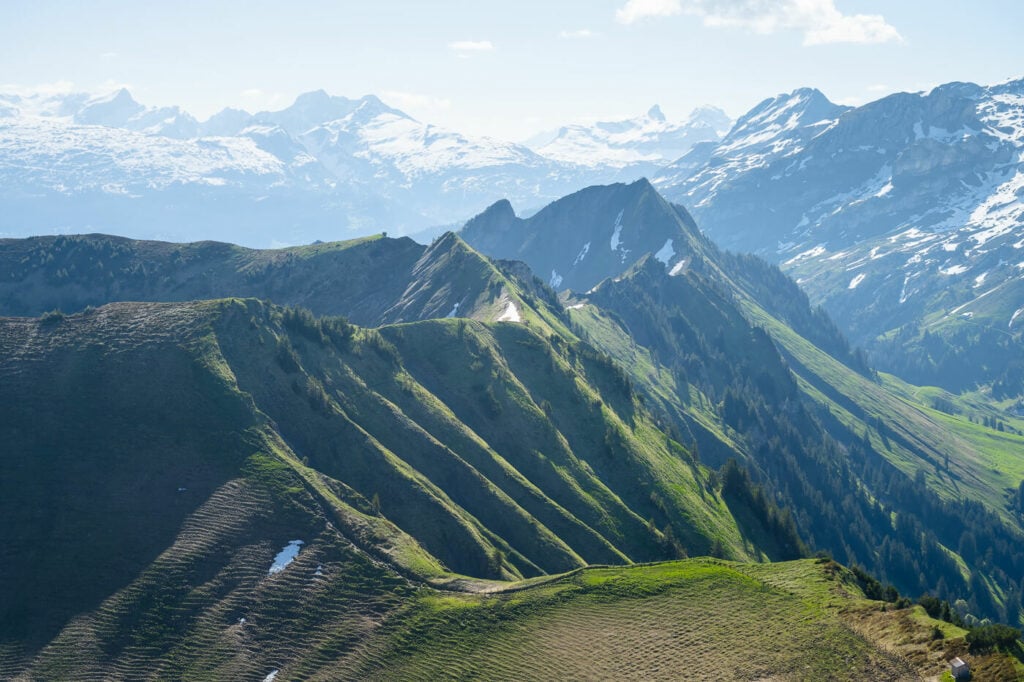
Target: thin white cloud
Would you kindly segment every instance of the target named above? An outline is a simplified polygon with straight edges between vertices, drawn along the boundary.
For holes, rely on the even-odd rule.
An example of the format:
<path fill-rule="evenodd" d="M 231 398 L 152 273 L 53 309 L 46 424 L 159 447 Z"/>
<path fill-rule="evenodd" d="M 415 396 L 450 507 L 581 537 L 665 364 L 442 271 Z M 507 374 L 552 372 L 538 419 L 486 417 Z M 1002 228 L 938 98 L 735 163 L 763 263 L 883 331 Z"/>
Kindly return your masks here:
<path fill-rule="evenodd" d="M 559 34 L 559 38 L 564 39 L 587 39 L 597 37 L 598 34 L 586 28 L 575 30 L 562 30 Z"/>
<path fill-rule="evenodd" d="M 682 14 L 682 8 L 680 0 L 628 0 L 624 6 L 616 11 L 616 21 L 627 25 L 646 18 L 672 16 Z"/>
<path fill-rule="evenodd" d="M 630 0 L 616 12 L 616 19 L 621 23 L 628 24 L 647 17 L 668 16 L 684 13 L 702 18 L 705 26 L 719 28 L 739 28 L 760 34 L 771 34 L 786 30 L 800 31 L 803 35 L 803 44 L 807 46 L 842 43 L 865 44 L 872 43 L 901 42 L 903 38 L 895 27 L 888 23 L 882 15 L 845 14 L 836 7 L 835 0 L 688 0 L 684 3 L 680 0 Z"/>
<path fill-rule="evenodd" d="M 109 60 L 118 57 L 118 52 L 109 51 L 100 54 L 101 59 Z"/>
<path fill-rule="evenodd" d="M 262 98 L 265 94 L 263 90 L 259 88 L 252 88 L 241 91 L 240 95 L 245 98 Z"/>
<path fill-rule="evenodd" d="M 487 39 L 482 41 L 459 41 L 453 42 L 448 45 L 449 49 L 459 52 L 478 52 L 491 51 L 495 49 L 493 44 Z"/>
<path fill-rule="evenodd" d="M 399 109 L 418 116 L 450 110 L 452 103 L 450 99 L 423 94 L 400 91 L 385 91 L 381 94 L 383 100 Z"/>

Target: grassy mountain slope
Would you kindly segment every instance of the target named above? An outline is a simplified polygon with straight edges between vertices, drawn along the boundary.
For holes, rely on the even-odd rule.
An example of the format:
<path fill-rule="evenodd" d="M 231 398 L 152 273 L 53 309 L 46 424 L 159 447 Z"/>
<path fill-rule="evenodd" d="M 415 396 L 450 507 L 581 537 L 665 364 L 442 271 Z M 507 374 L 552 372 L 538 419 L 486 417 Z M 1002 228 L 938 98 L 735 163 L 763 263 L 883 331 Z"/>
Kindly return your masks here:
<path fill-rule="evenodd" d="M 892 611 L 866 598 L 851 574 L 832 562 L 805 561 L 756 565 L 696 559 L 631 567 L 592 567 L 539 582 L 525 583 L 485 594 L 424 592 L 402 617 L 388 620 L 352 668 L 324 670 L 315 680 L 349 675 L 363 679 L 679 679 L 680 675 L 702 679 L 738 680 L 765 679 L 922 679 L 938 675 L 946 666 L 946 658 L 965 652 L 964 631 L 928 618 L 920 608 Z M 997 654 L 972 658 L 978 679 L 1014 680 L 1017 676 L 1012 657 Z M 944 635 L 935 640 L 934 627 Z"/>
<path fill-rule="evenodd" d="M 476 243 L 487 244 L 486 231 L 493 230 L 507 249 L 518 234 L 528 257 L 535 239 L 587 239 L 621 211 L 660 216 L 655 223 L 676 229 L 672 245 L 687 245 L 666 259 L 651 253 L 629 255 L 628 266 L 606 262 L 605 280 L 569 306 L 575 332 L 624 365 L 660 420 L 681 442 L 696 442 L 702 460 L 718 467 L 734 456 L 750 467 L 755 481 L 764 485 L 767 498 L 792 512 L 792 519 L 806 543 L 832 551 L 845 562 L 862 564 L 910 594 L 936 590 L 949 599 L 964 598 L 963 612 L 1018 622 L 1020 606 L 1019 576 L 1024 569 L 1017 488 L 1020 481 L 1019 463 L 1012 462 L 1017 437 L 1010 421 L 990 439 L 968 418 L 937 412 L 932 401 L 922 405 L 911 390 L 876 376 L 820 310 L 811 309 L 805 294 L 779 270 L 755 258 L 723 253 L 700 234 L 689 215 L 637 185 L 589 189 L 586 195 L 605 212 L 603 221 L 584 211 L 549 211 L 542 229 L 531 219 L 503 229 L 483 214 L 470 223 Z M 789 520 L 782 516 L 747 531 L 785 545 Z M 562 200 L 568 203 L 583 201 L 583 193 Z M 644 226 L 630 225 L 640 235 Z"/>
<path fill-rule="evenodd" d="M 0 325 L 0 438 L 5 442 L 0 513 L 14 521 L 0 529 L 4 591 L 0 667 L 58 677 L 102 670 L 130 676 L 140 665 L 165 676 L 188 676 L 188 667 L 249 675 L 308 646 L 333 659 L 402 599 L 409 580 L 451 582 L 451 572 L 504 579 L 543 575 L 594 563 L 630 563 L 712 550 L 737 559 L 763 556 L 708 477 L 683 448 L 660 432 L 616 365 L 586 346 L 522 324 L 437 320 L 370 330 L 262 303 L 236 299 L 182 304 L 119 303 L 69 316 L 4 319 Z M 301 580 L 267 574 L 275 555 L 291 540 L 300 540 Z M 326 593 L 333 600 L 326 616 L 307 610 Z"/>
<path fill-rule="evenodd" d="M 1019 617 L 1021 556 L 1019 514 L 1015 505 L 1020 462 L 1013 462 L 1016 434 L 1001 432 L 998 439 L 983 438 L 981 425 L 931 409 L 834 359 L 770 314 L 740 287 L 723 288 L 724 273 L 709 269 L 711 278 L 694 268 L 670 277 L 661 264 L 646 258 L 617 280 L 608 280 L 588 294 L 589 305 L 570 311 L 581 336 L 620 360 L 642 347 L 647 362 L 630 364 L 639 388 L 652 398 L 652 409 L 682 431 L 679 440 L 697 442 L 702 460 L 717 466 L 737 451 L 779 505 L 791 511 L 801 536 L 813 547 L 826 548 L 846 563 L 859 563 L 910 594 L 936 590 L 949 599 L 965 598 L 964 612 L 1016 621 Z"/>
<path fill-rule="evenodd" d="M 292 631 L 280 638 L 271 628 L 286 610 L 302 609 L 301 602 L 284 603 L 305 581 L 290 585 L 267 575 L 277 551 L 297 537 L 316 549 L 305 557 L 350 563 L 349 576 L 329 576 L 304 597 L 315 602 L 317 592 L 334 590 L 355 609 L 323 616 L 365 630 L 364 616 L 395 607 L 404 580 L 376 563 L 384 558 L 407 571 L 441 574 L 443 567 L 389 521 L 353 508 L 341 499 L 357 497 L 302 465 L 237 385 L 219 350 L 210 322 L 218 303 L 181 306 L 123 305 L 64 320 L 5 320 L 1 326 L 3 475 L 0 502 L 3 541 L 0 664 L 4 677 L 33 661 L 33 677 L 122 677 L 144 668 L 169 677 L 184 677 L 198 650 L 235 658 L 232 670 L 254 677 L 305 637 L 317 641 L 320 622 L 292 618 Z M 242 617 L 253 623 L 245 632 L 227 629 Z"/>

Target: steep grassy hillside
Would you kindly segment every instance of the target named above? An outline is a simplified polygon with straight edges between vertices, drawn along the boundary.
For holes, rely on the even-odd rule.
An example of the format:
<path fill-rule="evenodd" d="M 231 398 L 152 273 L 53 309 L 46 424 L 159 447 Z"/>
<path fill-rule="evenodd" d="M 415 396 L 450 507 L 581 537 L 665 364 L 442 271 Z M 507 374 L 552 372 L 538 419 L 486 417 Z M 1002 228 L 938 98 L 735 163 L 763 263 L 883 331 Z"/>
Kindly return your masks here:
<path fill-rule="evenodd" d="M 827 549 L 847 564 L 860 564 L 907 593 L 937 592 L 949 600 L 964 599 L 962 613 L 1017 622 L 1020 609 L 1019 576 L 1024 569 L 1015 480 L 1018 465 L 1011 454 L 1017 435 L 1001 431 L 999 439 L 981 439 L 982 426 L 920 405 L 826 354 L 762 308 L 740 288 L 725 289 L 715 271 L 711 278 L 692 269 L 670 277 L 661 264 L 646 258 L 619 279 L 608 280 L 590 292 L 587 302 L 570 310 L 577 333 L 634 370 L 631 374 L 650 405 L 682 442 L 693 441 L 702 461 L 718 467 L 734 456 L 750 467 L 769 499 L 791 513 L 800 537 L 813 548 Z M 788 517 L 750 531 L 777 541 L 787 537 Z"/>
<path fill-rule="evenodd" d="M 197 651 L 235 660 L 264 639 L 274 642 L 245 665 L 290 657 L 299 640 L 334 648 L 318 631 L 324 616 L 303 611 L 324 590 L 338 590 L 338 626 L 355 639 L 402 596 L 406 580 L 443 580 L 451 573 L 511 580 L 563 571 L 591 563 L 627 563 L 711 552 L 745 559 L 767 556 L 740 524 L 704 469 L 658 429 L 617 366 L 584 344 L 540 333 L 525 324 L 440 320 L 370 330 L 255 301 L 238 299 L 185 304 L 121 303 L 69 316 L 3 319 L 0 328 L 2 478 L 0 544 L 3 549 L 0 667 L 9 670 L 31 665 L 43 675 L 61 677 L 74 651 L 84 651 L 82 664 L 128 672 L 145 661 L 172 678 L 196 663 Z M 270 571 L 275 554 L 297 539 L 304 578 L 293 584 Z M 345 603 L 365 598 L 357 624 Z M 261 630 L 295 617 L 281 636 Z"/>
<path fill-rule="evenodd" d="M 233 674 L 259 676 L 303 641 L 319 642 L 325 623 L 365 632 L 375 615 L 396 607 L 406 582 L 378 563 L 382 558 L 405 571 L 442 574 L 442 566 L 389 521 L 346 504 L 341 498 L 358 499 L 341 484 L 304 467 L 238 386 L 218 347 L 210 322 L 223 305 L 212 303 L 183 306 L 121 305 L 62 320 L 4 320 L 0 327 L 0 433 L 3 441 L 0 498 L 2 560 L 0 564 L 0 678 L 29 666 L 38 679 L 117 678 L 148 670 L 166 677 L 187 677 L 187 667 L 207 660 L 229 664 Z M 284 580 L 270 573 L 276 554 L 293 539 L 304 540 L 301 564 L 310 564 L 306 579 Z M 334 610 L 321 611 L 315 619 L 298 617 L 324 593 L 335 595 Z M 317 562 L 346 567 L 312 579 Z"/>
<path fill-rule="evenodd" d="M 462 231 L 473 244 L 496 255 L 521 254 L 532 267 L 546 270 L 551 260 L 570 252 L 554 248 L 550 254 L 540 245 L 585 241 L 591 244 L 583 258 L 560 270 L 564 281 L 583 285 L 587 294 L 565 293 L 575 332 L 624 366 L 662 425 L 680 442 L 694 443 L 701 459 L 717 468 L 736 457 L 763 488 L 761 498 L 726 492 L 725 498 L 776 503 L 792 515 L 758 514 L 746 529 L 776 547 L 790 545 L 793 524 L 806 544 L 831 551 L 844 562 L 860 564 L 909 593 L 936 592 L 951 600 L 963 599 L 961 613 L 1019 623 L 1024 565 L 1020 463 L 1015 420 L 997 414 L 994 405 L 951 415 L 950 401 L 920 400 L 917 389 L 877 376 L 820 309 L 812 309 L 804 292 L 778 269 L 757 258 L 723 253 L 705 238 L 685 211 L 668 203 L 644 182 L 594 188 L 567 197 L 524 221 L 493 209 L 477 217 Z M 729 478 L 741 485 L 745 479 L 739 474 Z"/>

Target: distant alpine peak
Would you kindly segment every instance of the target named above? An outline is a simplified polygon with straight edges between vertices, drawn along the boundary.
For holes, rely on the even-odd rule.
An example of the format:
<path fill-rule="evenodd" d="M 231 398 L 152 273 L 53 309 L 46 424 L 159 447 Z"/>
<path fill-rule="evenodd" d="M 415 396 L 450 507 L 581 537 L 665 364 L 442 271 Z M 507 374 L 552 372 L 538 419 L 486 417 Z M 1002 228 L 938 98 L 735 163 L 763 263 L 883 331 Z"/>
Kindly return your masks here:
<path fill-rule="evenodd" d="M 334 99 L 323 88 L 298 94 L 292 106 L 297 107 L 318 107 L 328 105 Z"/>
<path fill-rule="evenodd" d="M 619 276 L 648 253 L 652 262 L 644 267 L 656 267 L 674 274 L 679 263 L 689 255 L 704 251 L 704 241 L 689 215 L 668 203 L 644 177 L 633 182 L 591 186 L 556 200 L 528 218 L 515 218 L 509 204 L 496 203 L 466 224 L 460 234 L 475 249 L 499 258 L 523 260 L 555 290 L 588 291 L 604 279 Z"/>
<path fill-rule="evenodd" d="M 554 134 L 538 135 L 533 149 L 546 158 L 587 167 L 605 166 L 615 168 L 633 168 L 642 173 L 651 173 L 659 166 L 683 156 L 698 142 L 717 141 L 731 128 L 731 120 L 719 109 L 705 107 L 694 111 L 687 120 L 680 122 L 669 121 L 658 104 L 654 104 L 643 115 L 631 118 L 563 126 Z"/>
<path fill-rule="evenodd" d="M 93 97 L 86 102 L 86 107 L 102 105 L 131 106 L 141 108 L 141 105 L 136 101 L 127 88 L 122 87 L 114 91 Z"/>
<path fill-rule="evenodd" d="M 137 102 L 126 88 L 122 88 L 114 92 L 92 98 L 76 113 L 74 118 L 77 123 L 106 125 L 115 127 L 124 125 L 129 119 L 145 110 L 143 106 Z"/>
<path fill-rule="evenodd" d="M 769 108 L 779 110 L 810 112 L 815 111 L 830 112 L 836 109 L 845 109 L 850 107 L 842 107 L 830 101 L 819 89 L 806 87 L 797 89 L 787 94 L 781 94 L 770 100 Z"/>
<path fill-rule="evenodd" d="M 711 105 L 701 105 L 692 110 L 688 118 L 686 124 L 690 126 L 708 126 L 716 132 L 720 137 L 724 137 L 729 131 L 734 123 L 734 120 L 721 108 Z"/>
<path fill-rule="evenodd" d="M 647 117 L 662 122 L 666 121 L 666 118 L 659 105 L 655 103 L 647 112 Z"/>
<path fill-rule="evenodd" d="M 733 154 L 742 149 L 766 151 L 770 156 L 790 154 L 801 149 L 800 139 L 817 131 L 819 126 L 831 123 L 851 107 L 834 104 L 819 90 L 812 88 L 800 88 L 791 92 L 778 95 L 764 100 L 739 119 L 716 151 L 714 155 Z M 777 143 L 781 139 L 784 144 Z"/>
<path fill-rule="evenodd" d="M 516 216 L 514 209 L 511 203 L 508 199 L 500 199 L 491 205 L 482 212 L 480 216 L 485 216 L 491 218 L 515 218 Z"/>

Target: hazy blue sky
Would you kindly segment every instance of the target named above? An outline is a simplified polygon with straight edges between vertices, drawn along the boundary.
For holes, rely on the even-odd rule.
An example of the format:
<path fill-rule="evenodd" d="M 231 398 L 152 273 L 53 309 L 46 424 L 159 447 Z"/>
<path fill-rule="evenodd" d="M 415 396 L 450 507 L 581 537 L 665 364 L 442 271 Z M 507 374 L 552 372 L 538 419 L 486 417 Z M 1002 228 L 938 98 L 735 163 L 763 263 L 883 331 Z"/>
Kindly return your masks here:
<path fill-rule="evenodd" d="M 970 3 L 917 0 L 708 0 L 434 1 L 430 2 L 317 0 L 276 2 L 254 0 L 149 2 L 117 0 L 3 0 L 0 4 L 0 89 L 41 86 L 99 91 L 124 83 L 146 105 L 180 104 L 201 119 L 228 105 L 254 110 L 285 107 L 299 93 L 318 88 L 354 98 L 371 92 L 418 118 L 467 132 L 516 139 L 570 121 L 635 115 L 658 102 L 670 118 L 682 118 L 696 105 L 716 103 L 735 117 L 765 97 L 803 86 L 816 86 L 835 101 L 858 104 L 897 90 L 918 90 L 957 79 L 991 84 L 1024 74 L 1024 4 L 1017 0 L 979 0 Z"/>

